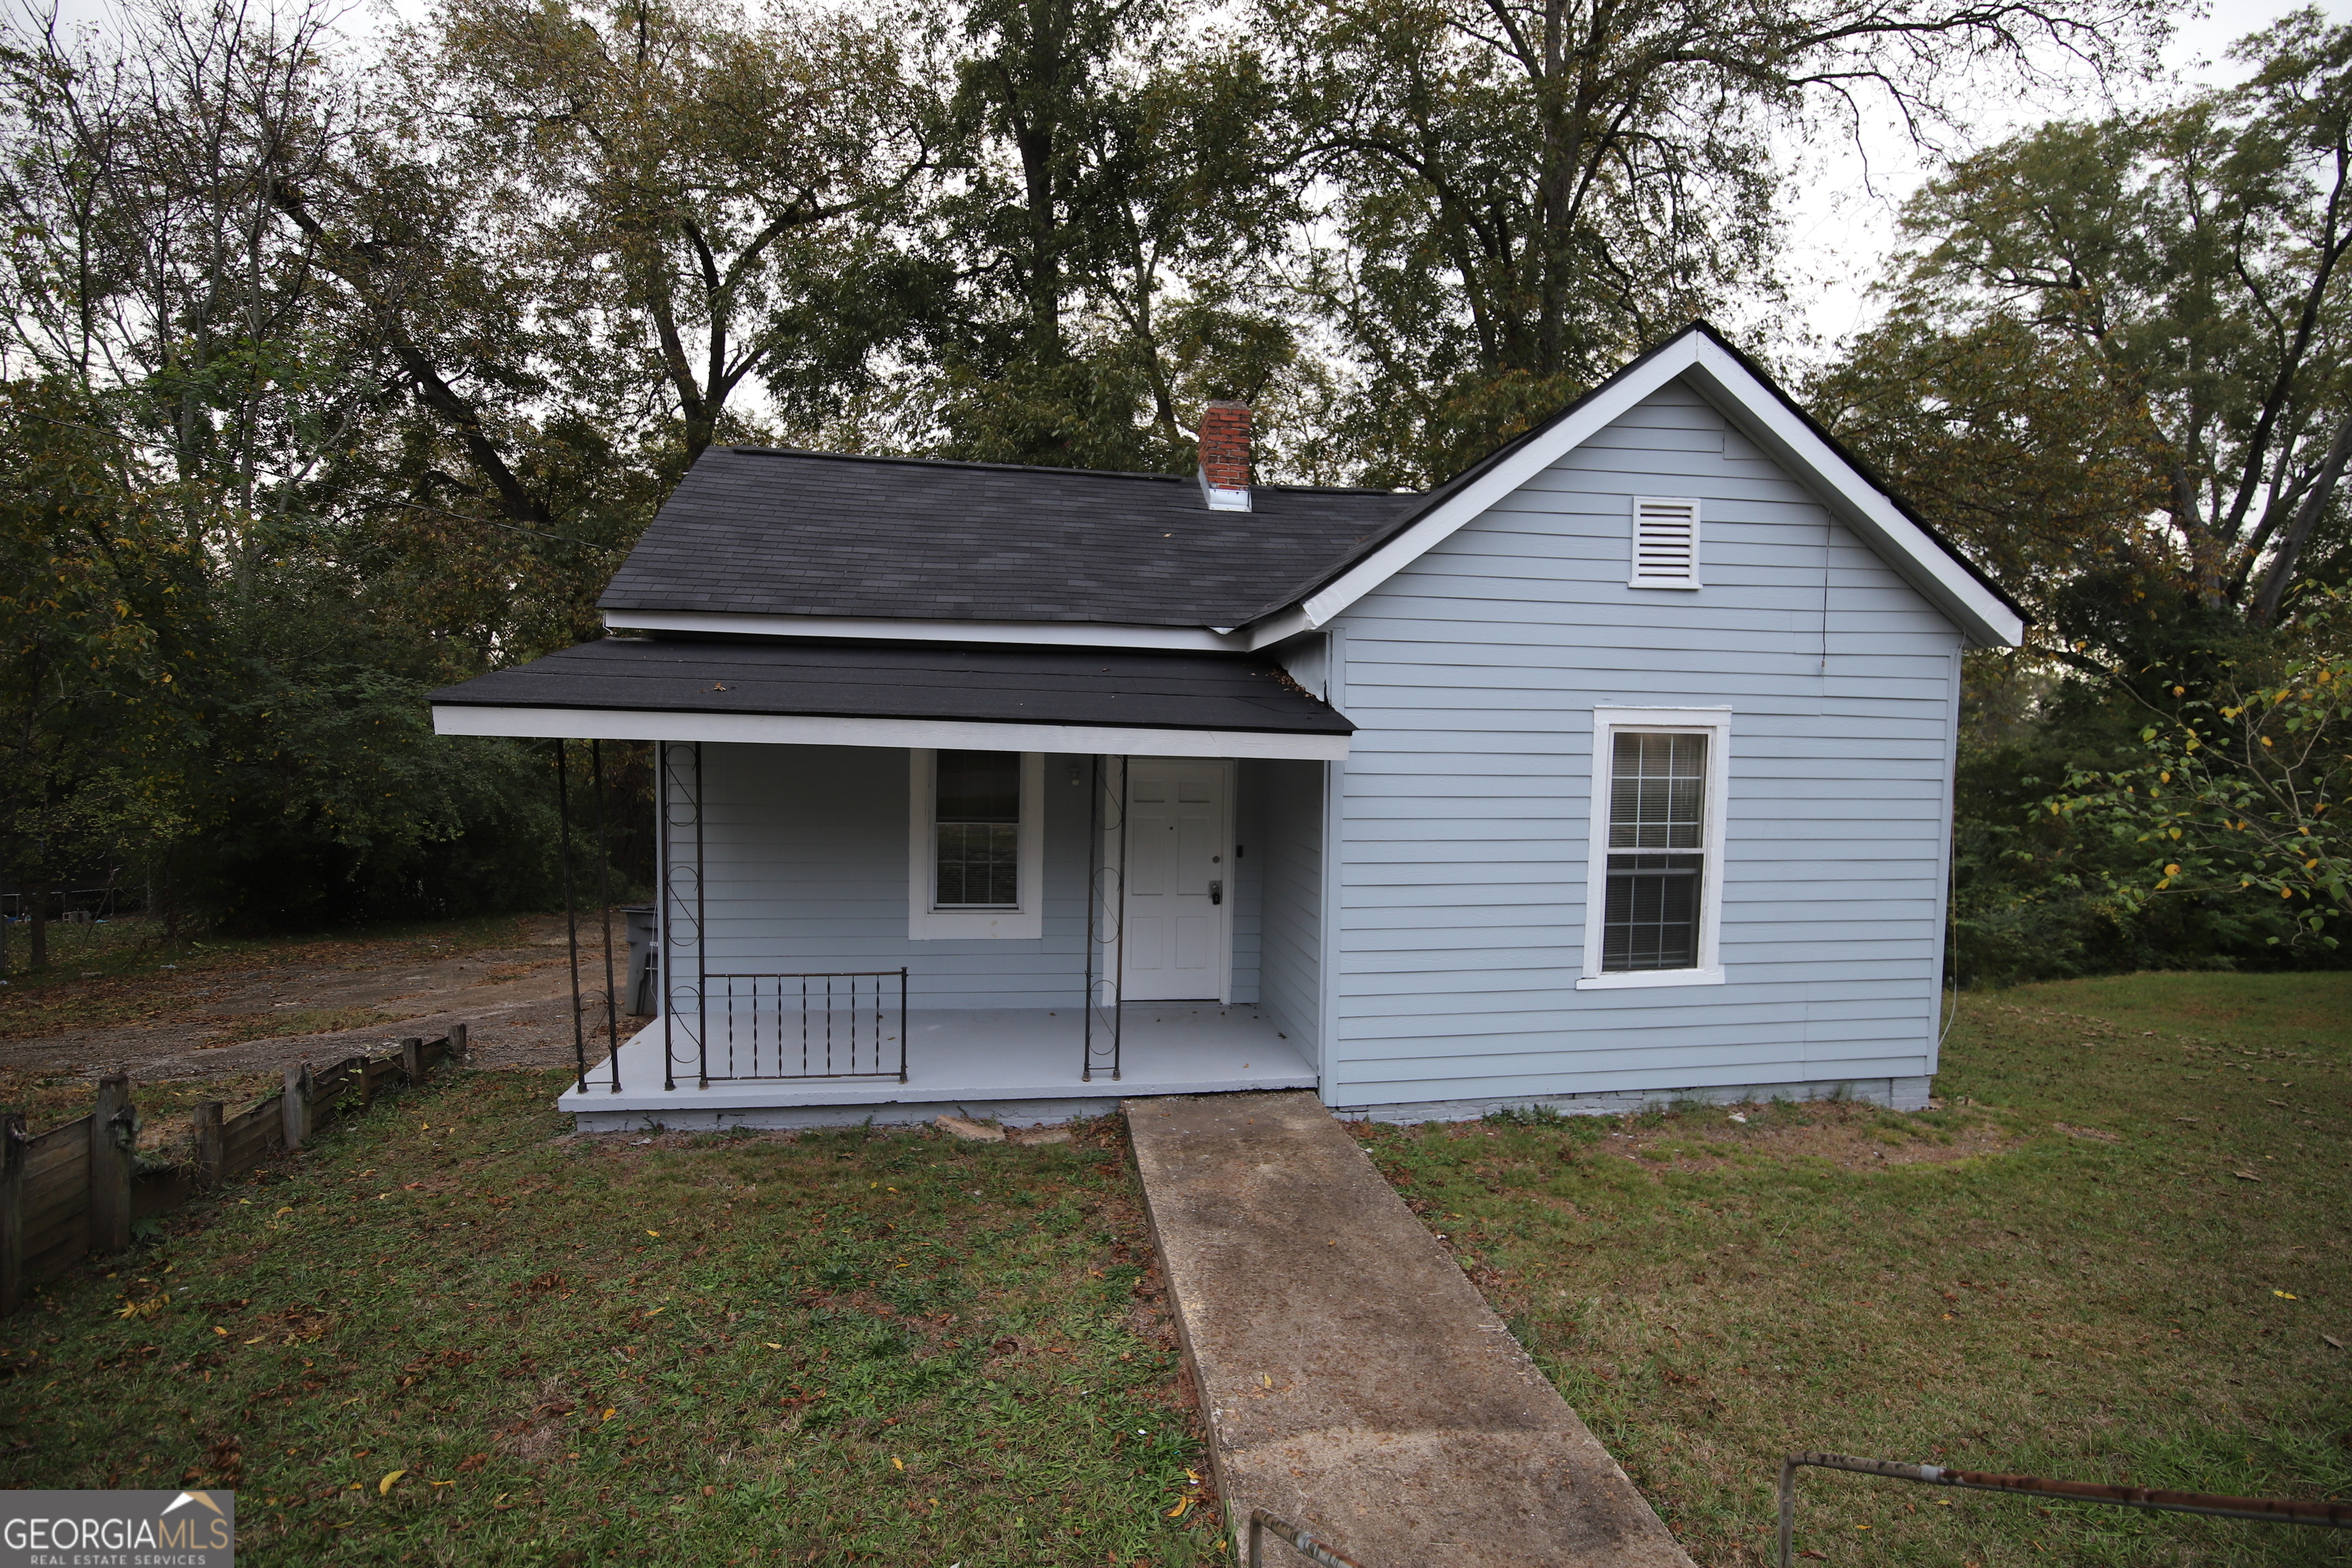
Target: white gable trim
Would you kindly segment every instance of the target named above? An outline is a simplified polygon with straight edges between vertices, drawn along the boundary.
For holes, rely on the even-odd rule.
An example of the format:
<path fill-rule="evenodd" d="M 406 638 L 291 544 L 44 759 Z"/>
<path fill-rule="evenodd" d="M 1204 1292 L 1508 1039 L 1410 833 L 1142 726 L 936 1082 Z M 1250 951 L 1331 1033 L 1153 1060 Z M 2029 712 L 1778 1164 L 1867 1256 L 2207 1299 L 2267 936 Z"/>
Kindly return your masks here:
<path fill-rule="evenodd" d="M 1978 646 L 2015 646 L 2024 636 L 2021 617 L 1977 580 L 1899 509 L 1886 494 L 1843 458 L 1737 358 L 1698 329 L 1692 329 L 1600 389 L 1587 401 L 1334 581 L 1307 597 L 1300 606 L 1311 626 L 1324 626 L 1402 570 L 1666 385 L 1681 379 L 1804 485 L 1913 586 L 1946 614 Z"/>
<path fill-rule="evenodd" d="M 1331 761 L 1346 757 L 1350 741 L 1344 735 L 1045 724 L 1022 722 L 484 706 L 436 704 L 432 709 L 436 733 L 489 736 L 1001 750 L 1086 755 L 1118 754 Z"/>

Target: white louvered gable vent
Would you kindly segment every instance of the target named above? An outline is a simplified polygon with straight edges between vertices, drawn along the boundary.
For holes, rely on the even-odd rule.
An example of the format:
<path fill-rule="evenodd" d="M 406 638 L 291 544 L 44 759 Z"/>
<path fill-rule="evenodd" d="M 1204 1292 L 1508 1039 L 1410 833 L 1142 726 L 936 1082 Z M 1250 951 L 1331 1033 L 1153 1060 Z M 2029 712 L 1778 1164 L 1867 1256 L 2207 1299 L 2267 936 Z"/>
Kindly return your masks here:
<path fill-rule="evenodd" d="M 1633 503 L 1632 567 L 1628 584 L 1633 587 L 1690 589 L 1700 588 L 1700 503 L 1696 499 L 1635 497 Z"/>

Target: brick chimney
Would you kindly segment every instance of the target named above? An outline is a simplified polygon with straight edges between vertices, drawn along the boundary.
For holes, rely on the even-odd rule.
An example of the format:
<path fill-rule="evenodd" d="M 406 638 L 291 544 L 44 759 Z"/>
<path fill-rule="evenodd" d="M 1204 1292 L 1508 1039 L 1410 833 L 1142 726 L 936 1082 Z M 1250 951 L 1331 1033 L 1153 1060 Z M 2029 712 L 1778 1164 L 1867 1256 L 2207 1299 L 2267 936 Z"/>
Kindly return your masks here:
<path fill-rule="evenodd" d="M 1199 423 L 1199 474 L 1207 506 L 1215 510 L 1250 510 L 1251 410 L 1245 403 L 1216 400 L 1204 405 Z"/>

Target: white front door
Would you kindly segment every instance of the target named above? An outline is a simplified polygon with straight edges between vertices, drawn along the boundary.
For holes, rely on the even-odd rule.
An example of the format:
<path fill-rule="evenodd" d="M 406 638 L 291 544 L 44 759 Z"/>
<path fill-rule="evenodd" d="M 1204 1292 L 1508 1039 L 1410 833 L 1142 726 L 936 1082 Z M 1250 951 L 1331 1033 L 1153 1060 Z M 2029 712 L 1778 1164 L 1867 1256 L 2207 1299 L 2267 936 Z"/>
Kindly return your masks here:
<path fill-rule="evenodd" d="M 1232 768 L 1226 761 L 1134 758 L 1129 769 L 1121 997 L 1129 1001 L 1223 1000 L 1230 989 Z"/>

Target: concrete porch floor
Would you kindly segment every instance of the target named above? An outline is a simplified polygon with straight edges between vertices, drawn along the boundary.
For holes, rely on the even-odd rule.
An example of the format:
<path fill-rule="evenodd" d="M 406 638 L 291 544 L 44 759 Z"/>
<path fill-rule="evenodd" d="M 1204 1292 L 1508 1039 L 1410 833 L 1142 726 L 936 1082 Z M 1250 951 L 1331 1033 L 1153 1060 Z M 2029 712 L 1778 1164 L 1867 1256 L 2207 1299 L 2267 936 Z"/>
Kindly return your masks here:
<path fill-rule="evenodd" d="M 765 1128 L 923 1121 L 949 1112 L 1024 1124 L 1109 1111 L 1121 1098 L 1313 1088 L 1315 1070 L 1274 1021 L 1255 1005 L 1138 1003 L 1125 1006 L 1120 1077 L 1098 1069 L 1091 1083 L 1081 1079 L 1082 1022 L 1078 1008 L 917 1010 L 908 1014 L 907 1083 L 889 1078 L 717 1079 L 698 1089 L 691 1043 L 681 1030 L 673 1089 L 663 1089 L 663 1028 L 658 1021 L 624 1041 L 619 1051 L 620 1089 L 614 1091 L 610 1058 L 599 1053 L 584 1095 L 576 1086 L 559 1098 L 558 1110 L 576 1114 L 583 1131 L 743 1126 Z M 886 1030 L 885 1055 L 895 1063 L 896 1018 Z"/>

